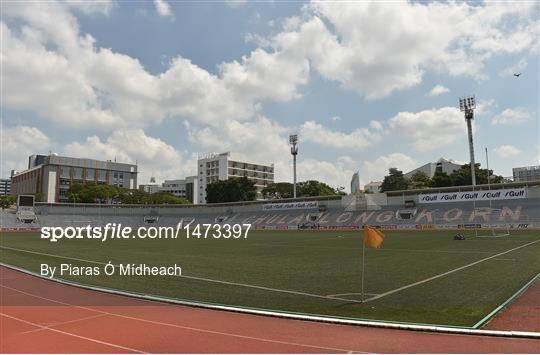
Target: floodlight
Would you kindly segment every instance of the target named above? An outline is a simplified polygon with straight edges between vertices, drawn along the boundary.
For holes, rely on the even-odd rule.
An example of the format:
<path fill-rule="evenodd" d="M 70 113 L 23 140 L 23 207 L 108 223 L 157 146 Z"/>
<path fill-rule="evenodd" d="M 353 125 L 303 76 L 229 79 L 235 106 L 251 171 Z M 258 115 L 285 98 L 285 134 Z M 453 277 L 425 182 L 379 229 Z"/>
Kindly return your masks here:
<path fill-rule="evenodd" d="M 293 157 L 293 196 L 295 199 L 297 195 L 296 192 L 296 182 L 297 178 L 296 169 L 296 157 L 298 153 L 298 149 L 297 145 L 298 141 L 298 135 L 296 134 L 291 134 L 289 137 L 289 141 L 291 145 L 291 154 Z"/>
<path fill-rule="evenodd" d="M 465 118 L 467 125 L 469 146 L 470 160 L 471 177 L 473 186 L 476 185 L 475 168 L 474 150 L 472 128 L 472 124 L 471 122 L 474 118 L 474 109 L 476 108 L 475 95 L 467 96 L 459 98 L 459 103 L 460 111 L 465 112 Z"/>
<path fill-rule="evenodd" d="M 298 136 L 297 134 L 293 134 L 289 136 L 289 140 L 290 144 L 294 145 L 298 143 Z"/>
<path fill-rule="evenodd" d="M 472 96 L 461 97 L 459 100 L 460 111 L 464 111 L 473 110 L 476 108 L 475 97 L 474 95 Z"/>

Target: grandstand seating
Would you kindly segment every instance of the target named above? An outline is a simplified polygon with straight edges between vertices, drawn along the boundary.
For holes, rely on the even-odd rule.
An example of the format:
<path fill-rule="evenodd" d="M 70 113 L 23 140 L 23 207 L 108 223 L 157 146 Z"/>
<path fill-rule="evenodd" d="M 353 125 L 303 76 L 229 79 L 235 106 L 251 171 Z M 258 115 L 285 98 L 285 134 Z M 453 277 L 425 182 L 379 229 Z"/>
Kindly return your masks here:
<path fill-rule="evenodd" d="M 515 228 L 540 227 L 540 202 L 538 198 L 492 201 L 491 208 L 488 202 L 478 202 L 474 205 L 469 202 L 455 202 L 417 205 L 414 209 L 406 209 L 404 205 L 382 206 L 378 209 L 366 209 L 352 210 L 347 206 L 336 204 L 328 206 L 321 212 L 311 209 L 279 210 L 264 211 L 261 203 L 247 208 L 215 207 L 199 206 L 187 208 L 174 208 L 170 206 L 149 207 L 143 206 L 118 206 L 99 207 L 59 205 L 51 205 L 35 206 L 37 219 L 30 223 L 23 223 L 15 213 L 2 212 L 1 227 L 5 228 L 53 226 L 71 226 L 104 225 L 108 223 L 114 223 L 132 227 L 147 226 L 152 219 L 151 225 L 162 226 L 176 226 L 181 220 L 185 223 L 194 220 L 198 223 L 226 224 L 241 223 L 250 223 L 255 228 L 280 229 L 295 229 L 302 225 L 323 228 L 360 228 L 364 223 L 389 229 L 412 228 L 461 228 L 475 225 L 488 227 Z M 402 213 L 406 210 L 411 213 Z"/>

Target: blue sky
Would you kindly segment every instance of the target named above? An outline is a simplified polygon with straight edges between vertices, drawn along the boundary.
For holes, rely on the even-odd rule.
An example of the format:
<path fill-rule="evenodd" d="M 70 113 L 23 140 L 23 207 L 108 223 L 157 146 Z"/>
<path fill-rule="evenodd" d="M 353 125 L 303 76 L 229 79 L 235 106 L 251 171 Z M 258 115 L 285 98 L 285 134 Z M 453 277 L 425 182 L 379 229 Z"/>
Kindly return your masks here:
<path fill-rule="evenodd" d="M 12 169 L 24 169 L 27 155 L 52 151 L 62 154 L 139 163 L 141 184 L 154 175 L 158 180 L 180 178 L 195 173 L 197 153 L 230 150 L 241 159 L 275 163 L 278 181 L 292 179 L 286 136 L 291 133 L 300 133 L 299 179 L 315 178 L 348 189 L 352 173 L 359 170 L 362 183 L 381 179 L 390 166 L 406 171 L 442 157 L 464 162 L 468 160 L 465 123 L 456 103 L 461 95 L 476 94 L 478 105 L 474 129 L 477 161 L 485 165 L 484 148 L 489 148 L 490 166 L 498 174 L 510 176 L 512 167 L 539 164 L 539 3 L 381 2 L 191 2 L 155 1 L 43 2 L 2 2 L 2 177 Z"/>

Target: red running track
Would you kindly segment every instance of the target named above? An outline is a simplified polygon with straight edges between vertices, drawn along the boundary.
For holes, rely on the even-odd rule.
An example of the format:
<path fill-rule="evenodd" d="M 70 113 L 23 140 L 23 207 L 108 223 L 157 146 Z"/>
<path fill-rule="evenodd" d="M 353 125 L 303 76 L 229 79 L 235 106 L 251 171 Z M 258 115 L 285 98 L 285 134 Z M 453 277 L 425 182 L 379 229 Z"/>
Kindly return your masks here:
<path fill-rule="evenodd" d="M 540 277 L 531 285 L 515 300 L 499 313 L 489 322 L 484 327 L 484 329 L 521 331 L 534 332 L 540 332 Z"/>
<path fill-rule="evenodd" d="M 49 281 L 6 268 L 0 267 L 0 352 L 5 353 L 283 353 L 397 352 L 402 353 L 540 353 L 540 340 L 445 334 L 396 330 L 292 320 L 204 309 L 146 301 L 73 287 Z"/>

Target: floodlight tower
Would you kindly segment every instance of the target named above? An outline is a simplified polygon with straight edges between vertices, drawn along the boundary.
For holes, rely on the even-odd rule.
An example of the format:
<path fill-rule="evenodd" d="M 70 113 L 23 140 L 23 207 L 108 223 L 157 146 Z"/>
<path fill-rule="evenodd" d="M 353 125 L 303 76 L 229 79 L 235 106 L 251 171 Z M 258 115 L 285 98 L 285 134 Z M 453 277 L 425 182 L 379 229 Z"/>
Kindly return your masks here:
<path fill-rule="evenodd" d="M 471 171 L 472 185 L 476 186 L 475 169 L 474 148 L 473 143 L 472 125 L 472 121 L 474 118 L 474 109 L 476 108 L 475 99 L 475 95 L 471 96 L 461 97 L 459 100 L 460 111 L 465 112 L 465 118 L 467 125 L 470 156 L 470 167 Z"/>
<path fill-rule="evenodd" d="M 298 149 L 297 145 L 298 141 L 298 136 L 297 134 L 293 134 L 289 136 L 289 142 L 291 146 L 291 153 L 293 157 L 293 174 L 294 178 L 293 187 L 293 197 L 295 198 L 297 197 L 296 186 L 297 181 L 296 166 L 296 157 L 298 153 Z"/>

